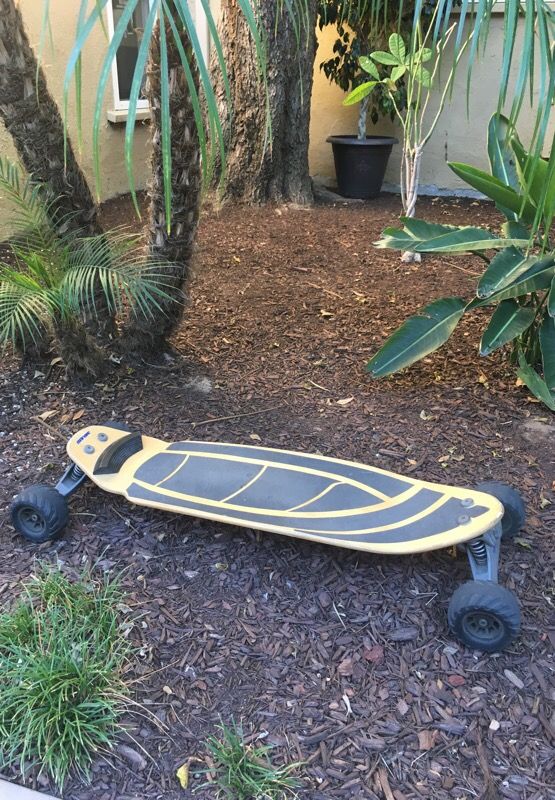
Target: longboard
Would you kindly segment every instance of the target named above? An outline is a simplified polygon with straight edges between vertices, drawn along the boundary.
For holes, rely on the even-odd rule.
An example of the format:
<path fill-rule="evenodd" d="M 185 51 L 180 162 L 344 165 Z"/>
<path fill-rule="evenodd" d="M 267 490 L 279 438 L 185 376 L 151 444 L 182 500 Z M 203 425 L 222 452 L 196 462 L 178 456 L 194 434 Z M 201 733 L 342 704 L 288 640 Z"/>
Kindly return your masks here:
<path fill-rule="evenodd" d="M 497 583 L 501 538 L 515 535 L 524 522 L 524 505 L 517 491 L 501 483 L 484 484 L 486 491 L 448 486 L 402 476 L 377 467 L 323 456 L 248 445 L 195 441 L 168 442 L 132 431 L 123 425 L 110 423 L 83 428 L 70 439 L 67 448 L 71 463 L 55 487 L 40 485 L 26 487 L 12 502 L 11 517 L 15 529 L 33 543 L 41 543 L 62 533 L 69 519 L 68 499 L 88 476 L 101 490 L 124 496 L 135 504 L 326 544 L 375 553 L 392 554 L 414 553 L 464 544 L 474 580 L 462 584 L 452 595 L 448 612 L 449 625 L 458 638 L 471 647 L 491 652 L 505 648 L 519 632 L 520 614 L 515 595 Z"/>
<path fill-rule="evenodd" d="M 503 506 L 495 497 L 479 491 L 437 484 L 401 476 L 380 468 L 327 457 L 247 445 L 192 441 L 172 442 L 104 426 L 90 426 L 73 435 L 67 446 L 68 456 L 100 489 L 125 497 L 136 504 L 333 545 L 379 553 L 412 553 L 448 547 L 477 537 L 494 527 L 503 517 Z"/>

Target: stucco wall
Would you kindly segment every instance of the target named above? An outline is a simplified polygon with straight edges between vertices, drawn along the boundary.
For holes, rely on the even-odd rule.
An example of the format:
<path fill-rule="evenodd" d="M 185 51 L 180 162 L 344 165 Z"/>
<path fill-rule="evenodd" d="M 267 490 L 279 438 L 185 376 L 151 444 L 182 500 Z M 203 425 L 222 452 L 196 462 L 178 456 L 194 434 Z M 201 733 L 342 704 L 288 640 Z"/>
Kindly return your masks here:
<path fill-rule="evenodd" d="M 44 49 L 43 64 L 49 88 L 61 107 L 63 92 L 64 71 L 75 35 L 76 16 L 79 4 L 73 0 L 51 0 L 50 11 L 54 50 L 47 41 Z M 79 159 L 91 186 L 94 187 L 94 178 L 92 150 L 92 124 L 97 86 L 102 63 L 101 54 L 105 52 L 106 40 L 101 27 L 97 26 L 85 48 L 83 59 L 82 99 L 83 119 L 83 139 Z M 124 125 L 109 123 L 104 112 L 102 117 L 100 143 L 101 148 L 102 200 L 128 190 L 127 176 L 124 164 Z M 138 122 L 134 148 L 135 174 L 138 186 L 143 186 L 148 173 L 148 124 Z M 19 0 L 30 42 L 36 47 L 40 39 L 42 0 Z M 16 159 L 16 152 L 10 137 L 0 121 L 0 154 Z M 77 129 L 74 105 L 70 102 L 69 130 L 74 146 L 77 151 Z M 114 105 L 111 79 L 107 86 L 104 102 L 105 112 Z M 0 198 L 0 232 L 6 229 L 6 217 L 10 212 Z"/>
<path fill-rule="evenodd" d="M 488 120 L 495 109 L 499 71 L 499 56 L 503 33 L 503 15 L 497 15 L 492 22 L 490 37 L 486 53 L 475 67 L 468 116 L 466 110 L 466 83 L 464 63 L 455 84 L 452 102 L 447 106 L 434 135 L 426 149 L 421 178 L 423 186 L 457 192 L 466 187 L 447 167 L 447 159 L 469 162 L 487 168 L 485 136 Z M 310 157 L 311 172 L 325 177 L 333 183 L 334 171 L 331 147 L 325 140 L 329 134 L 353 133 L 356 129 L 357 107 L 346 108 L 342 106 L 343 92 L 328 82 L 319 68 L 319 63 L 331 54 L 335 34 L 331 27 L 321 32 L 315 67 L 315 79 L 312 103 Z M 51 0 L 51 17 L 54 42 L 54 50 L 47 44 L 44 54 L 44 67 L 50 89 L 60 104 L 62 99 L 64 70 L 74 37 L 77 4 L 70 0 Z M 91 130 L 96 91 L 101 64 L 101 54 L 105 51 L 106 43 L 102 30 L 98 26 L 87 44 L 84 54 L 83 81 L 83 141 L 79 158 L 85 172 L 93 187 L 93 172 Z M 109 123 L 104 112 L 101 127 L 101 145 L 102 199 L 128 191 L 128 186 L 123 154 L 124 125 Z M 135 176 L 139 187 L 144 185 L 148 175 L 148 124 L 138 123 L 135 140 Z M 36 45 L 39 40 L 42 0 L 19 0 L 31 42 Z M 398 185 L 400 147 L 396 146 L 390 161 L 385 181 L 392 185 Z M 8 134 L 0 123 L 0 154 L 15 158 L 15 150 Z M 369 133 L 399 134 L 395 125 L 386 120 L 382 120 L 375 126 L 369 125 Z M 532 131 L 533 115 L 523 113 L 519 129 L 524 141 Z M 77 143 L 75 111 L 70 109 L 69 128 L 75 147 Z M 113 105 L 112 86 L 109 80 L 104 100 L 105 112 Z M 6 207 L 0 197 L 0 233 L 6 230 Z M 217 9 L 218 0 L 214 0 L 213 5 Z"/>
<path fill-rule="evenodd" d="M 503 35 L 503 14 L 496 14 L 492 21 L 486 52 L 474 66 L 468 114 L 466 106 L 466 72 L 464 60 L 460 65 L 453 89 L 451 102 L 446 105 L 436 130 L 426 147 L 421 174 L 421 185 L 431 191 L 444 189 L 450 192 L 459 192 L 468 188 L 447 166 L 447 160 L 467 162 L 488 170 L 486 143 L 487 125 L 496 108 L 500 69 L 500 57 Z M 333 181 L 335 176 L 331 146 L 325 142 L 329 134 L 351 134 L 357 131 L 357 106 L 343 107 L 342 102 L 345 95 L 338 87 L 329 83 L 319 68 L 320 63 L 331 56 L 336 35 L 331 25 L 322 32 L 316 57 L 311 115 L 310 146 L 310 173 L 320 175 Z M 400 144 L 393 149 L 386 176 L 386 183 L 397 187 L 399 183 Z M 375 126 L 369 121 L 368 134 L 392 134 L 401 140 L 400 128 L 388 119 L 381 119 Z M 525 103 L 518 127 L 522 140 L 526 142 L 532 133 L 535 115 L 527 112 Z M 430 116 L 437 108 L 437 103 L 430 102 Z M 536 92 L 534 104 L 539 100 Z"/>

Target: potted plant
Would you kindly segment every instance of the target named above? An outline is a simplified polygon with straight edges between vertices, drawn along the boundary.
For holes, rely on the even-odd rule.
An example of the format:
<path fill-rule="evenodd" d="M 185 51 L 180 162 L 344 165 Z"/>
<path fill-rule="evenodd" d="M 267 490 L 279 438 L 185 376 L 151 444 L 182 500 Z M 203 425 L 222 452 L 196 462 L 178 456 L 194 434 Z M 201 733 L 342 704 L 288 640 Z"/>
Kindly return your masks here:
<path fill-rule="evenodd" d="M 326 140 L 332 144 L 339 192 L 344 196 L 361 199 L 369 199 L 377 196 L 380 192 L 392 146 L 398 142 L 394 137 L 367 135 L 368 115 L 374 124 L 383 116 L 395 117 L 395 107 L 390 95 L 382 84 L 377 84 L 374 92 L 361 98 L 359 107 L 358 130 L 356 134 L 340 135 L 331 135 Z M 333 46 L 333 56 L 319 64 L 327 78 L 346 92 L 351 92 L 369 79 L 359 63 L 360 56 L 368 56 L 373 49 L 387 38 L 387 31 L 376 28 L 376 19 L 371 11 L 369 1 L 362 0 L 357 4 L 344 0 L 322 0 L 319 9 L 318 23 L 321 30 L 328 25 L 336 25 L 338 37 Z M 404 86 L 401 81 L 396 88 L 395 101 L 398 107 L 403 107 L 405 98 Z M 401 25 L 405 24 L 408 18 L 412 19 L 411 3 L 403 7 Z M 388 30 L 398 29 L 399 23 L 393 11 L 388 21 Z"/>

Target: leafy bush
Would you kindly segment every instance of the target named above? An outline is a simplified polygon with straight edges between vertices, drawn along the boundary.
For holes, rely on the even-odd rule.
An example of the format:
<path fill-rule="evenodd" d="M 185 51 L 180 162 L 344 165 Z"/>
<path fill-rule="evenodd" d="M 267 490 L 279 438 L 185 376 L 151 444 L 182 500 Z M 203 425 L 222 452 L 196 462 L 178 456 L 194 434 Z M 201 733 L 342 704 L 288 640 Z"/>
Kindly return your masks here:
<path fill-rule="evenodd" d="M 17 167 L 6 160 L 0 159 L 0 187 L 15 207 L 17 215 L 13 221 L 17 231 L 8 244 L 8 257 L 0 263 L 0 346 L 12 345 L 22 350 L 52 338 L 58 343 L 59 353 L 70 367 L 72 357 L 84 371 L 93 374 L 100 368 L 93 341 L 87 339 L 80 323 L 84 316 L 96 316 L 101 306 L 111 315 L 128 308 L 149 318 L 161 299 L 167 297 L 164 289 L 166 265 L 158 261 L 146 262 L 140 251 L 138 238 L 116 231 L 93 237 L 83 237 L 73 232 L 63 233 L 63 220 L 53 221 L 51 211 L 52 201 L 45 187 L 22 178 Z"/>
<path fill-rule="evenodd" d="M 359 57 L 368 55 L 373 48 L 380 46 L 387 37 L 387 33 L 400 28 L 404 31 L 410 30 L 414 12 L 414 3 L 392 4 L 379 22 L 366 2 L 353 3 L 348 0 L 321 0 L 318 10 L 318 22 L 320 30 L 329 25 L 335 25 L 338 37 L 334 43 L 332 57 L 321 62 L 320 67 L 329 81 L 334 83 L 346 92 L 353 90 L 368 78 L 359 63 Z M 382 84 L 377 84 L 372 92 L 364 97 L 359 110 L 359 138 L 366 136 L 366 119 L 369 112 L 372 123 L 376 124 L 381 116 L 395 118 L 395 109 L 391 97 Z M 405 103 L 405 94 L 404 85 L 401 81 L 395 90 L 394 100 L 398 107 L 403 108 Z"/>
<path fill-rule="evenodd" d="M 98 581 L 86 572 L 79 581 L 71 582 L 57 569 L 42 566 L 32 582 L 25 586 L 23 596 L 12 609 L 0 615 L 0 763 L 3 767 L 18 762 L 22 772 L 36 764 L 62 787 L 72 769 L 86 776 L 94 753 L 109 746 L 118 728 L 118 720 L 124 704 L 125 687 L 122 678 L 122 670 L 129 652 L 129 646 L 121 630 L 117 609 L 121 594 L 117 584 L 108 580 Z"/>
<path fill-rule="evenodd" d="M 495 115 L 490 122 L 488 133 L 488 150 L 491 167 L 491 174 L 465 164 L 452 163 L 449 167 L 469 184 L 493 200 L 506 219 L 499 234 L 484 228 L 433 224 L 422 220 L 403 218 L 404 229 L 390 228 L 385 230 L 376 246 L 420 253 L 477 254 L 488 264 L 477 285 L 476 297 L 468 303 L 460 298 L 452 297 L 436 300 L 405 322 L 386 342 L 367 366 L 373 377 L 382 377 L 408 366 L 440 347 L 451 335 L 462 316 L 477 308 L 495 307 L 481 340 L 480 355 L 486 355 L 507 344 L 511 344 L 511 359 L 518 364 L 518 375 L 538 399 L 555 412 L 555 251 L 550 239 L 550 229 L 555 213 L 555 175 L 548 162 L 526 151 L 506 118 Z"/>
<path fill-rule="evenodd" d="M 280 767 L 273 766 L 269 759 L 270 747 L 263 745 L 256 747 L 245 743 L 242 728 L 234 723 L 230 726 L 220 725 L 220 737 L 211 736 L 206 743 L 214 765 L 215 781 L 220 790 L 217 797 L 228 797 L 234 800 L 283 800 L 291 795 L 298 784 L 291 776 L 291 772 L 300 765 L 295 763 Z"/>

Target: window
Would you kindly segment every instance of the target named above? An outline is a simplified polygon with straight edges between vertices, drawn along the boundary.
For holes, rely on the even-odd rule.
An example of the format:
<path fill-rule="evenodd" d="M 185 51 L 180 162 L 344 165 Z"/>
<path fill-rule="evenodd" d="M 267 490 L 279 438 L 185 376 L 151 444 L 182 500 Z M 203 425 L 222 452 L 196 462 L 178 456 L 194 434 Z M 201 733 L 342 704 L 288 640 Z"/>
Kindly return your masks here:
<path fill-rule="evenodd" d="M 116 55 L 112 70 L 114 102 L 114 109 L 108 111 L 108 119 L 113 122 L 117 122 L 125 120 L 128 108 L 132 82 L 142 35 L 152 0 L 139 0 Z M 191 10 L 205 59 L 209 49 L 208 28 L 203 8 L 202 0 L 190 0 Z M 108 31 L 111 36 L 126 6 L 127 0 L 109 0 L 106 6 L 108 22 Z M 137 119 L 146 119 L 149 115 L 148 102 L 144 96 L 140 96 L 137 105 Z"/>

